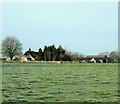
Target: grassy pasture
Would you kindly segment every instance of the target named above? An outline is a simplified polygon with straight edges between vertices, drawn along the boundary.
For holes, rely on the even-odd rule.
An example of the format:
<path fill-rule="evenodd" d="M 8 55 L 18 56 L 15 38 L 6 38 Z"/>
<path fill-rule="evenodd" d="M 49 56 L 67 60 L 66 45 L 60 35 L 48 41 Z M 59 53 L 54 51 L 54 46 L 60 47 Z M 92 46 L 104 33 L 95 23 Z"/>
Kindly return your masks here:
<path fill-rule="evenodd" d="M 3 63 L 2 78 L 2 101 L 5 102 L 117 102 L 118 98 L 118 65 L 115 63 L 107 63 L 101 64 L 87 63 L 81 64 L 83 63 L 76 63 L 48 64 L 29 64 L 9 63 Z"/>

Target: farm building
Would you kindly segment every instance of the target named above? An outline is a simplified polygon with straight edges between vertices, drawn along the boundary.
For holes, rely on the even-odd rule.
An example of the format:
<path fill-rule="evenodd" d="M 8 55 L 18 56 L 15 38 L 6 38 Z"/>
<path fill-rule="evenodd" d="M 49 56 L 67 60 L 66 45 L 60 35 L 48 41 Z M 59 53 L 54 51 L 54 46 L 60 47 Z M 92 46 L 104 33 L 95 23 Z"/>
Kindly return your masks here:
<path fill-rule="evenodd" d="M 28 57 L 22 56 L 21 58 L 21 62 L 27 62 L 28 61 L 27 58 Z"/>
<path fill-rule="evenodd" d="M 92 61 L 92 60 L 97 61 L 94 63 L 112 63 L 114 61 L 109 57 L 108 57 L 105 55 L 89 55 L 85 57 L 85 61 L 89 63 L 93 62 Z"/>
<path fill-rule="evenodd" d="M 39 52 L 31 51 L 30 47 L 29 50 L 25 52 L 24 56 L 25 55 L 28 55 L 26 56 L 31 55 L 29 56 L 35 59 L 37 57 L 38 53 Z"/>
<path fill-rule="evenodd" d="M 21 62 L 23 62 L 34 61 L 35 59 L 29 54 L 30 55 L 25 55 L 21 57 Z"/>

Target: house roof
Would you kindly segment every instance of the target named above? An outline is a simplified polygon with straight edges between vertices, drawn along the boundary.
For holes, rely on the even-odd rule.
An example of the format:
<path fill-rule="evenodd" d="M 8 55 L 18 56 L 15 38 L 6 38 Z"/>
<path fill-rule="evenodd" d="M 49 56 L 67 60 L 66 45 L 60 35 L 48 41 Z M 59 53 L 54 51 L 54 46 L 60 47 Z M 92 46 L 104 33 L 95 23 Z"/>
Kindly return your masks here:
<path fill-rule="evenodd" d="M 24 55 L 29 55 L 29 54 L 33 57 L 35 58 L 38 54 L 38 52 L 31 51 L 27 51 L 27 53 L 26 51 Z"/>
<path fill-rule="evenodd" d="M 31 58 L 30 55 L 23 55 L 27 58 Z"/>
<path fill-rule="evenodd" d="M 90 55 L 86 56 L 86 58 L 107 58 L 107 56 L 105 55 Z"/>

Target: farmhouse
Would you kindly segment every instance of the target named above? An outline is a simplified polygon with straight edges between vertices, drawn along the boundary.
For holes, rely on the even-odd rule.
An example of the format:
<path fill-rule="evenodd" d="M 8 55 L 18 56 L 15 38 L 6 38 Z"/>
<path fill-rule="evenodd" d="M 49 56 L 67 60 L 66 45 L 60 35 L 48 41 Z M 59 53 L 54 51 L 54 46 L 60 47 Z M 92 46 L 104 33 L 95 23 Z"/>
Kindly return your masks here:
<path fill-rule="evenodd" d="M 93 62 L 91 61 L 93 60 L 97 62 L 95 63 L 111 63 L 113 60 L 109 57 L 106 56 L 108 55 L 89 55 L 85 57 L 85 61 L 89 63 Z"/>
<path fill-rule="evenodd" d="M 26 53 L 22 56 L 21 57 L 21 62 L 23 62 L 34 61 L 36 56 L 37 56 L 38 52 L 31 51 L 30 47 L 29 50 L 25 52 Z"/>
<path fill-rule="evenodd" d="M 25 52 L 24 56 L 25 55 L 31 55 L 29 56 L 35 59 L 37 57 L 38 53 L 39 52 L 31 51 L 30 47 L 29 50 Z"/>

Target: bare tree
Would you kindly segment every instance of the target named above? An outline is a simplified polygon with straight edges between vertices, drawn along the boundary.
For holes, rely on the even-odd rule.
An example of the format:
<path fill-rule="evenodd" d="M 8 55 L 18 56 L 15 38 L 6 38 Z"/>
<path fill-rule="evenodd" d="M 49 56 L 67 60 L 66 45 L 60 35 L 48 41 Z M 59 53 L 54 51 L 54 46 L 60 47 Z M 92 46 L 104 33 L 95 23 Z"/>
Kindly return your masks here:
<path fill-rule="evenodd" d="M 101 55 L 107 55 L 108 57 L 109 53 L 107 50 L 106 52 L 102 52 L 98 54 Z"/>
<path fill-rule="evenodd" d="M 110 51 L 109 57 L 116 61 L 120 60 L 120 51 L 112 51 L 111 53 Z"/>
<path fill-rule="evenodd" d="M 81 59 L 79 58 L 84 58 L 84 54 L 81 53 L 68 51 L 69 50 L 65 49 L 65 54 L 70 56 L 71 60 L 75 61 L 79 61 Z"/>
<path fill-rule="evenodd" d="M 22 52 L 21 53 L 22 49 L 22 46 L 20 45 L 22 45 L 17 38 L 12 36 L 10 36 L 6 37 L 3 41 L 2 39 L 2 55 L 5 57 L 9 57 L 11 61 L 12 59 L 13 61 L 13 57 L 16 56 L 20 55 Z"/>

